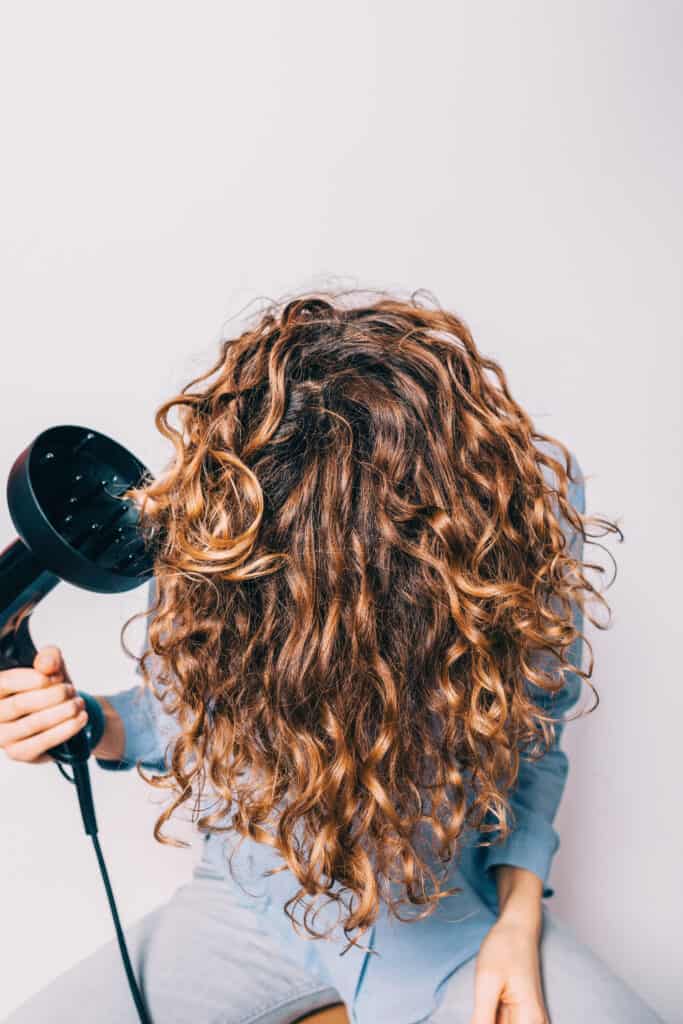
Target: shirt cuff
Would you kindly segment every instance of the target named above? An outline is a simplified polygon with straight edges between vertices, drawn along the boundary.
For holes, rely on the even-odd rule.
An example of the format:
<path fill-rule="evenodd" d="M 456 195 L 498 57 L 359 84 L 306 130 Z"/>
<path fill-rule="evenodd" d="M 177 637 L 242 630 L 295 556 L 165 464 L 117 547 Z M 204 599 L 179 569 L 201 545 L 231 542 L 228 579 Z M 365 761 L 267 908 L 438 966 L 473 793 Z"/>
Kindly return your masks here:
<path fill-rule="evenodd" d="M 85 691 L 81 690 L 77 690 L 77 694 L 84 700 L 88 719 L 85 726 L 85 731 L 90 751 L 94 750 L 101 740 L 105 730 L 105 719 L 104 712 L 101 705 L 97 699 Z"/>
<path fill-rule="evenodd" d="M 119 715 L 124 723 L 125 741 L 123 755 L 120 760 L 108 760 L 96 758 L 98 765 L 103 769 L 112 771 L 129 770 L 139 761 L 144 761 L 156 752 L 150 749 L 150 738 L 155 736 L 154 724 L 149 711 L 146 694 L 142 686 L 137 685 L 130 689 L 109 695 L 104 695 L 109 703 Z"/>
<path fill-rule="evenodd" d="M 548 883 L 552 860 L 560 844 L 559 835 L 550 823 L 545 819 L 527 812 L 529 817 L 536 818 L 533 822 L 522 824 L 513 830 L 505 840 L 487 847 L 483 860 L 483 867 L 487 872 L 499 865 L 508 865 L 527 869 L 537 875 L 543 883 L 542 898 L 552 897 L 555 891 Z"/>

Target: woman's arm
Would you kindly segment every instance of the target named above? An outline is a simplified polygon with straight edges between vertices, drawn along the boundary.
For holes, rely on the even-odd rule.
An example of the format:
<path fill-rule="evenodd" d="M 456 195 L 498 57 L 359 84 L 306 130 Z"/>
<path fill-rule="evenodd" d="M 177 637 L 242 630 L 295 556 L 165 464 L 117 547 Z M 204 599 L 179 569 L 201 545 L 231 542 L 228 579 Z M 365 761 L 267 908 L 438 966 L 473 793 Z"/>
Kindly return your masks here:
<path fill-rule="evenodd" d="M 501 864 L 525 869 L 536 874 L 543 884 L 543 897 L 552 896 L 553 890 L 548 884 L 551 865 L 559 844 L 559 836 L 553 824 L 566 783 L 569 768 L 568 759 L 560 745 L 564 728 L 563 724 L 557 724 L 554 742 L 541 758 L 532 760 L 522 754 L 517 782 L 509 797 L 514 820 L 509 835 L 503 840 L 488 846 L 482 860 L 483 869 L 495 878 Z M 561 721 L 577 702 L 581 693 L 582 679 L 577 673 L 566 672 L 563 688 L 554 695 L 533 684 L 527 684 L 535 702 L 543 712 Z M 572 453 L 571 466 L 575 482 L 569 482 L 568 500 L 579 513 L 585 513 L 585 484 L 581 467 Z M 583 559 L 583 537 L 561 517 L 570 555 L 579 560 Z M 565 654 L 567 661 L 577 667 L 582 667 L 583 643 L 580 634 Z M 539 667 L 546 664 L 551 673 L 557 664 L 554 658 L 543 653 L 535 660 Z M 574 623 L 579 635 L 583 630 L 583 614 L 580 606 L 574 605 Z"/>
<path fill-rule="evenodd" d="M 498 919 L 488 932 L 480 948 L 476 962 L 474 1011 L 470 1024 L 496 1024 L 500 1021 L 514 1021 L 520 1024 L 549 1024 L 542 988 L 539 949 L 542 926 L 542 901 L 543 883 L 535 873 L 524 868 L 502 865 L 495 869 L 500 908 Z M 500 1016 L 504 1006 L 512 1016 Z"/>
<path fill-rule="evenodd" d="M 514 823 L 511 833 L 503 842 L 489 846 L 484 861 L 485 868 L 494 877 L 498 900 L 498 918 L 485 937 L 477 956 L 475 982 L 475 1008 L 470 1024 L 497 1024 L 502 1006 L 510 1016 L 501 1018 L 532 1024 L 547 1024 L 548 1018 L 542 990 L 539 949 L 543 918 L 542 899 L 554 892 L 546 885 L 551 863 L 560 841 L 552 824 L 565 786 L 569 761 L 559 745 L 564 726 L 557 725 L 553 746 L 538 760 L 521 757 L 519 777 L 511 796 Z M 578 700 L 582 678 L 574 673 L 567 673 L 563 689 L 556 696 L 531 686 L 535 701 L 555 718 L 562 718 Z M 585 513 L 585 484 L 579 464 L 572 455 L 572 473 L 577 481 L 569 486 L 569 501 L 580 512 Z M 570 553 L 580 561 L 583 554 L 582 536 L 566 528 Z M 582 642 L 580 636 L 565 655 L 576 668 L 582 664 Z M 577 605 L 573 619 L 580 634 L 583 629 L 583 614 Z"/>
<path fill-rule="evenodd" d="M 169 741 L 178 731 L 177 721 L 166 713 L 161 704 L 148 687 L 139 684 L 125 690 L 105 696 L 100 694 L 94 698 L 104 713 L 104 731 L 93 751 L 100 767 L 109 770 L 129 770 L 138 762 L 149 770 L 163 772 L 168 768 L 166 754 Z M 153 578 L 148 588 L 148 608 L 155 602 L 155 582 Z M 146 632 L 143 649 L 146 649 L 148 637 Z"/>
<path fill-rule="evenodd" d="M 499 918 L 515 924 L 540 938 L 540 932 L 542 921 L 542 903 L 543 883 L 535 873 L 526 869 L 508 865 L 499 865 L 495 871 L 499 905 Z"/>

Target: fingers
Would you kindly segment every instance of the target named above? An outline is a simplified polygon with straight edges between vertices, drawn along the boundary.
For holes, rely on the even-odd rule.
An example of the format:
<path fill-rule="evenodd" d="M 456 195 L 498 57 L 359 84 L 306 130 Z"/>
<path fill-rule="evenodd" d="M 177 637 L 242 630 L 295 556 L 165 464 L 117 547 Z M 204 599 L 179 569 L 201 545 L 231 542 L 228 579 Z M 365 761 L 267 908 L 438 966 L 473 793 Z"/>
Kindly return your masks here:
<path fill-rule="evenodd" d="M 37 763 L 50 759 L 46 751 L 77 734 L 87 723 L 87 714 L 83 709 L 83 701 L 79 698 L 68 676 L 60 649 L 53 646 L 46 646 L 36 653 L 32 668 L 21 667 L 0 672 L 0 746 L 12 760 Z"/>
<path fill-rule="evenodd" d="M 75 717 L 84 707 L 83 697 L 78 696 L 70 700 L 61 702 L 38 712 L 24 716 L 7 724 L 0 724 L 0 747 L 7 749 L 8 747 L 37 734 L 43 732 L 64 721 Z"/>
<path fill-rule="evenodd" d="M 61 652 L 57 647 L 49 646 L 41 649 L 34 659 L 33 668 L 18 667 L 0 671 L 0 699 L 21 691 L 42 688 L 69 678 Z"/>
<path fill-rule="evenodd" d="M 475 984 L 475 1002 L 473 1015 L 469 1024 L 547 1024 L 547 1015 L 542 1004 L 536 996 L 529 993 L 513 1003 L 501 1003 L 501 998 L 505 984 L 503 979 L 498 975 L 482 973 L 477 977 Z"/>
<path fill-rule="evenodd" d="M 65 682 L 56 684 L 49 683 L 37 689 L 28 689 L 15 691 L 12 695 L 0 700 L 0 724 L 14 721 L 25 715 L 29 715 L 61 703 L 76 695 L 74 685 Z"/>
<path fill-rule="evenodd" d="M 13 668 L 0 672 L 0 699 L 6 698 L 14 693 L 48 687 L 60 679 L 59 675 L 52 677 L 33 669 L 23 668 Z"/>
<path fill-rule="evenodd" d="M 12 760 L 24 762 L 34 762 L 46 759 L 42 757 L 45 752 L 58 744 L 63 742 L 80 732 L 87 722 L 87 713 L 83 710 L 74 717 L 66 720 L 39 734 L 18 742 L 9 744 L 5 749 L 7 754 Z"/>
<path fill-rule="evenodd" d="M 65 672 L 63 657 L 60 649 L 55 646 L 45 646 L 39 651 L 34 659 L 33 668 L 39 672 L 49 676 Z"/>
<path fill-rule="evenodd" d="M 475 989 L 474 1011 L 469 1024 L 501 1024 L 500 1020 L 497 1016 L 499 1000 L 502 990 L 502 979 L 497 975 L 481 972 L 476 976 Z M 508 1024 L 503 1017 L 503 1024 Z"/>

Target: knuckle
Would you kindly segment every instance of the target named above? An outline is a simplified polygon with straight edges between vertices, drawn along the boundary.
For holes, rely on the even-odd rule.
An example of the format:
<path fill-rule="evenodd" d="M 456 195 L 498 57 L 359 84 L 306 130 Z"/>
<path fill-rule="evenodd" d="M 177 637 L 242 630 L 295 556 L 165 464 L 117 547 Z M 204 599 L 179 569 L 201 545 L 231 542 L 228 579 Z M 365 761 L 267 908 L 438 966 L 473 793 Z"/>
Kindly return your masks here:
<path fill-rule="evenodd" d="M 3 704 L 3 717 L 5 721 L 11 721 L 20 716 L 22 710 L 21 705 L 21 697 L 14 694 L 4 699 Z"/>
<path fill-rule="evenodd" d="M 475 975 L 478 982 L 483 983 L 497 981 L 500 976 L 500 972 L 491 967 L 485 966 L 478 966 L 475 971 Z"/>
<path fill-rule="evenodd" d="M 61 681 L 61 676 L 58 674 L 47 674 L 36 672 L 36 682 L 35 689 L 46 689 Z"/>
<path fill-rule="evenodd" d="M 25 692 L 33 691 L 42 688 L 47 684 L 48 678 L 45 674 L 35 669 L 25 669 L 21 679 L 17 679 L 17 684 L 20 689 Z"/>

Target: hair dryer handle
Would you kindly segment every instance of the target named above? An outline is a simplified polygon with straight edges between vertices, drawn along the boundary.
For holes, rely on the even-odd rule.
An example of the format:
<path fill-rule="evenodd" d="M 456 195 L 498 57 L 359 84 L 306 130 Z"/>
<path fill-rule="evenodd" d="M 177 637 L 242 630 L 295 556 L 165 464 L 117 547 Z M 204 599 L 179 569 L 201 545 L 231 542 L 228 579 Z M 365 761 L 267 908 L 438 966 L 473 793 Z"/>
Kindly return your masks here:
<path fill-rule="evenodd" d="M 29 624 L 30 612 L 21 619 L 18 625 L 10 629 L 6 628 L 0 640 L 0 670 L 21 667 L 32 668 L 37 652 L 29 631 Z"/>
<path fill-rule="evenodd" d="M 38 652 L 35 646 L 30 633 L 30 614 L 26 614 L 21 620 L 13 632 L 5 635 L 2 640 L 2 647 L 0 655 L 0 668 L 31 667 Z M 87 737 L 87 724 L 80 732 L 66 741 L 51 748 L 47 751 L 54 759 L 63 763 L 73 765 L 86 762 L 90 755 L 90 745 Z"/>

